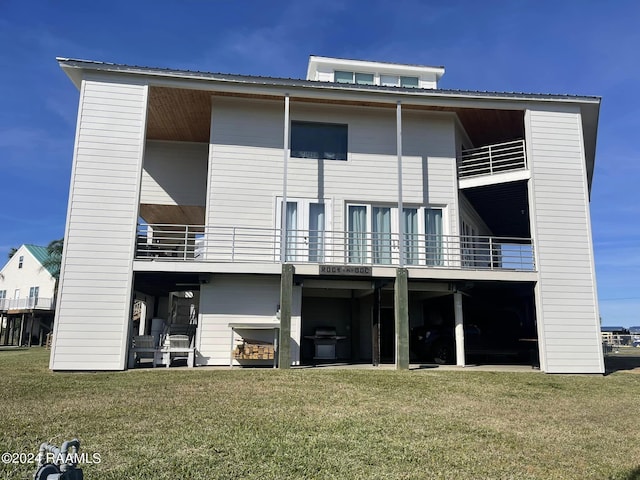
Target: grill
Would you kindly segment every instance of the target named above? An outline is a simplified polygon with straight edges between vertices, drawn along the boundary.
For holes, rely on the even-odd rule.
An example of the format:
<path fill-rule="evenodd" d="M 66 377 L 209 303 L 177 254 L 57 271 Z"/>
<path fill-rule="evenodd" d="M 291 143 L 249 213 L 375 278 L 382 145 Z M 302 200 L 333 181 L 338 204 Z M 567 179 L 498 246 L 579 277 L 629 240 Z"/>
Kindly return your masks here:
<path fill-rule="evenodd" d="M 315 334 L 311 336 L 304 336 L 308 339 L 313 340 L 315 349 L 314 350 L 314 359 L 319 360 L 337 360 L 336 351 L 337 341 L 346 339 L 348 337 L 337 335 L 336 329 L 333 327 L 319 327 L 315 329 Z"/>

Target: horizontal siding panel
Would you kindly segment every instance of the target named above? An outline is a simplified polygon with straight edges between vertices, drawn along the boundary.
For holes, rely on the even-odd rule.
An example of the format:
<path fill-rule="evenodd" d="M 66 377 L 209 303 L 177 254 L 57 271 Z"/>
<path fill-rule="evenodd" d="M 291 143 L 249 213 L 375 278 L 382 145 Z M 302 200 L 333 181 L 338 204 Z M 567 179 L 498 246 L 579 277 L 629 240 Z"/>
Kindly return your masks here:
<path fill-rule="evenodd" d="M 138 86 L 104 85 L 98 82 L 85 82 L 83 90 L 70 203 L 63 273 L 60 283 L 60 301 L 55 322 L 55 344 L 52 354 L 52 369 L 120 369 L 127 352 L 122 351 L 123 335 L 129 315 L 129 288 L 131 259 L 138 205 L 138 173 L 141 169 L 141 159 L 145 106 L 145 88 Z"/>
<path fill-rule="evenodd" d="M 542 343 L 545 349 L 546 371 L 561 373 L 594 373 L 602 371 L 598 313 L 596 301 L 589 226 L 587 188 L 585 182 L 583 149 L 581 143 L 581 123 L 577 115 L 569 112 L 547 112 L 529 111 L 530 138 L 527 150 L 532 164 L 533 196 L 536 227 L 536 247 L 540 280 L 539 287 L 541 303 L 539 323 L 544 336 Z"/>

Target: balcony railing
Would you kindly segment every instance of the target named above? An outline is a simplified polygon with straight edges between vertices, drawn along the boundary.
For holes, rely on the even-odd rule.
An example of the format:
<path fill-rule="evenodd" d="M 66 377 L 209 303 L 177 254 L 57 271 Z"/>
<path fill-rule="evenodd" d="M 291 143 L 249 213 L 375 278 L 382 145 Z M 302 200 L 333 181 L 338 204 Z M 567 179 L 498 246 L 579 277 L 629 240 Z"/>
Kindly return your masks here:
<path fill-rule="evenodd" d="M 285 262 L 297 263 L 397 266 L 401 263 L 412 267 L 487 270 L 535 271 L 533 243 L 531 239 L 523 238 L 405 234 L 403 242 L 403 262 L 400 262 L 400 238 L 398 234 L 361 232 L 293 230 L 285 234 Z M 279 263 L 281 259 L 281 233 L 279 229 L 236 227 L 213 227 L 178 225 L 150 225 L 142 224 L 139 228 L 136 258 L 166 261 L 200 261 L 226 263 Z"/>
<path fill-rule="evenodd" d="M 37 309 L 40 310 L 53 310 L 53 299 L 40 297 L 23 297 L 25 298 L 10 299 L 6 298 L 0 299 L 0 311 Z"/>
<path fill-rule="evenodd" d="M 458 174 L 460 178 L 464 178 L 485 175 L 491 175 L 510 171 L 527 169 L 527 161 L 524 140 L 517 140 L 508 142 L 471 149 L 463 151 L 458 169 Z"/>

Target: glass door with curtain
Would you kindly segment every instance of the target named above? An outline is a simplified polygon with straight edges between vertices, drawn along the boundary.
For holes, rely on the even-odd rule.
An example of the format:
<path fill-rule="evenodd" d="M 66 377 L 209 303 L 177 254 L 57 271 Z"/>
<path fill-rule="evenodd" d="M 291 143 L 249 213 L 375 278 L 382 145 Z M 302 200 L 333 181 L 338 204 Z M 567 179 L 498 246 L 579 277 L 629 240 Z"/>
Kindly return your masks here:
<path fill-rule="evenodd" d="M 444 266 L 443 238 L 443 213 L 441 208 L 425 208 L 425 227 L 426 249 L 426 265 L 431 266 Z"/>
<path fill-rule="evenodd" d="M 404 208 L 403 211 L 404 247 L 404 263 L 407 265 L 415 265 L 419 263 L 419 254 L 420 238 L 419 233 L 418 210 L 417 208 Z"/>
<path fill-rule="evenodd" d="M 330 210 L 329 206 L 323 202 L 306 199 L 288 199 L 285 215 L 285 261 L 290 262 L 309 262 L 320 263 L 324 261 L 326 254 L 326 243 L 325 239 L 328 222 L 327 216 Z M 278 211 L 281 212 L 282 199 L 278 203 Z M 281 227 L 281 222 L 277 221 L 277 229 Z"/>
<path fill-rule="evenodd" d="M 391 264 L 393 259 L 392 254 L 392 216 L 390 207 L 372 207 L 372 230 L 373 264 Z"/>
<path fill-rule="evenodd" d="M 367 217 L 367 206 L 351 205 L 348 208 L 348 263 L 362 264 L 367 263 L 368 255 L 368 251 L 367 232 L 369 231 Z"/>

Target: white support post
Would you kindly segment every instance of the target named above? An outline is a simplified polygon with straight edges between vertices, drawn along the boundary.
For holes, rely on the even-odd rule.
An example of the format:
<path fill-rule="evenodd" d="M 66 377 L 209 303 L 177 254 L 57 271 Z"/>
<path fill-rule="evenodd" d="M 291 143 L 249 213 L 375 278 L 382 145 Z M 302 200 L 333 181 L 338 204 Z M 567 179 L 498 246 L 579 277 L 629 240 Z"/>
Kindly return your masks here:
<path fill-rule="evenodd" d="M 397 164 L 398 186 L 398 230 L 399 244 L 398 246 L 399 262 L 400 269 L 404 266 L 404 247 L 403 200 L 402 177 L 402 113 L 401 102 L 398 100 L 396 109 L 397 143 Z"/>
<path fill-rule="evenodd" d="M 289 94 L 287 93 L 284 98 L 284 128 L 283 151 L 283 184 L 281 214 L 280 248 L 280 262 L 285 264 L 286 258 L 286 226 L 287 196 L 287 176 L 289 152 L 290 134 L 289 116 L 290 114 L 290 103 Z"/>
<path fill-rule="evenodd" d="M 456 364 L 459 366 L 465 366 L 466 362 L 465 358 L 464 337 L 463 308 L 462 310 L 462 294 L 459 292 L 454 292 L 454 304 L 455 326 Z"/>

